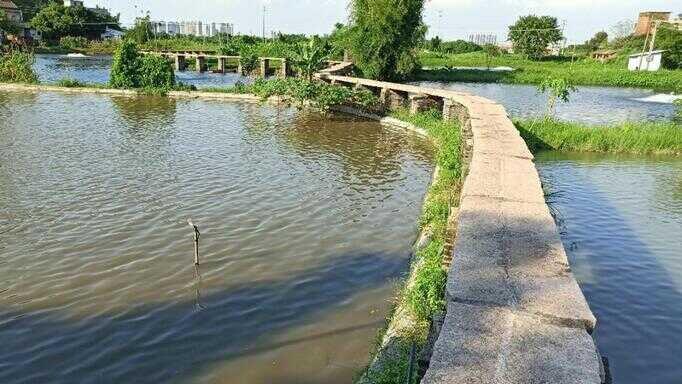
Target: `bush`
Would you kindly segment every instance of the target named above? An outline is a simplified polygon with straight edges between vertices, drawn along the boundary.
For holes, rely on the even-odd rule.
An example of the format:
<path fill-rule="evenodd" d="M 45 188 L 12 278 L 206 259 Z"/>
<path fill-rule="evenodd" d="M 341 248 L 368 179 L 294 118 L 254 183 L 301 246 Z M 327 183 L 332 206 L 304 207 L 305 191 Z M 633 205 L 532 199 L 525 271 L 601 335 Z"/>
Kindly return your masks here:
<path fill-rule="evenodd" d="M 129 40 L 126 40 L 118 47 L 114 54 L 110 77 L 110 86 L 114 88 L 138 88 L 140 85 L 139 76 L 140 64 L 140 55 L 135 43 Z"/>
<path fill-rule="evenodd" d="M 370 92 L 366 90 L 358 90 L 317 82 L 300 79 L 288 78 L 290 79 L 275 79 L 271 80 L 257 79 L 254 84 L 248 88 L 249 91 L 265 99 L 274 96 L 281 96 L 292 100 L 302 105 L 307 102 L 320 109 L 326 111 L 335 106 L 344 105 L 361 107 L 365 109 L 372 109 L 377 105 L 378 99 Z M 240 88 L 233 92 L 244 93 L 245 89 L 241 86 Z"/>
<path fill-rule="evenodd" d="M 676 108 L 676 113 L 675 120 L 678 121 L 682 122 L 682 99 L 678 99 L 673 102 L 673 103 Z"/>
<path fill-rule="evenodd" d="M 79 37 L 68 36 L 64 36 L 59 41 L 59 46 L 65 49 L 72 50 L 78 48 L 85 48 L 89 46 L 88 40 L 84 37 L 78 36 Z"/>
<path fill-rule="evenodd" d="M 143 88 L 147 90 L 155 90 L 166 91 L 174 88 L 175 84 L 175 75 L 172 65 L 163 57 L 149 55 L 143 56 L 139 53 L 137 46 L 132 40 L 125 40 L 117 49 L 114 55 L 110 78 L 110 86 L 117 88 Z"/>
<path fill-rule="evenodd" d="M 34 60 L 35 60 L 33 55 L 28 53 L 17 51 L 13 51 L 3 54 L 0 53 L 0 82 L 19 83 L 38 83 L 38 77 L 33 68 Z"/>
<path fill-rule="evenodd" d="M 663 66 L 668 69 L 682 69 L 682 32 L 668 27 L 660 27 L 657 35 L 656 44 L 656 49 L 666 50 L 663 55 Z"/>
<path fill-rule="evenodd" d="M 158 56 L 147 55 L 142 57 L 140 62 L 139 79 L 139 86 L 146 89 L 160 89 L 171 90 L 175 85 L 175 74 L 171 63 L 162 57 Z"/>
<path fill-rule="evenodd" d="M 451 54 L 460 54 L 473 52 L 480 51 L 483 49 L 480 45 L 470 42 L 462 40 L 457 40 L 446 42 L 441 44 L 440 51 Z"/>
<path fill-rule="evenodd" d="M 259 57 L 255 49 L 251 46 L 243 46 L 239 52 L 241 59 L 241 63 L 244 73 L 249 74 L 253 72 L 258 68 L 259 62 Z"/>

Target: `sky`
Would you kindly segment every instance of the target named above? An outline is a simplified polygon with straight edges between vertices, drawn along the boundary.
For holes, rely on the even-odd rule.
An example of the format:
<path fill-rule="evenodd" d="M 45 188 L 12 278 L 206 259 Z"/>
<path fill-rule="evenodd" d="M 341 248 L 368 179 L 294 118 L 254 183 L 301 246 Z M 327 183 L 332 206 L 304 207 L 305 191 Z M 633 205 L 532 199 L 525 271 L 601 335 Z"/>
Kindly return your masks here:
<path fill-rule="evenodd" d="M 565 35 L 570 42 L 582 42 L 601 30 L 609 31 L 611 25 L 623 20 L 636 20 L 638 13 L 645 10 L 670 11 L 675 14 L 682 13 L 682 1 L 677 0 L 438 0 L 427 0 L 424 19 L 429 28 L 429 37 L 438 35 L 447 40 L 468 39 L 469 34 L 480 33 L 496 34 L 500 41 L 505 40 L 507 28 L 520 16 L 528 14 L 551 15 L 558 18 L 561 24 L 565 23 Z M 276 30 L 288 33 L 321 34 L 329 33 L 335 23 L 348 21 L 348 0 L 84 0 L 87 6 L 99 5 L 121 14 L 123 23 L 132 23 L 136 15 L 149 11 L 153 20 L 201 20 L 207 22 L 228 22 L 234 24 L 236 34 L 261 34 L 263 6 L 266 10 L 265 14 L 266 34 Z"/>

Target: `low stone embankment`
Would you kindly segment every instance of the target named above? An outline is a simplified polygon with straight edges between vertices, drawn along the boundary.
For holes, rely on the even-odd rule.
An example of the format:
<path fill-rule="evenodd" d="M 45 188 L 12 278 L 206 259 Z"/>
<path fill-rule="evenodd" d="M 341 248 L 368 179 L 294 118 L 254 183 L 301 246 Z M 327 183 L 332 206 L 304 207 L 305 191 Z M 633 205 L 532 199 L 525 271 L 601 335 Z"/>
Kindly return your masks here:
<path fill-rule="evenodd" d="M 604 381 L 602 361 L 591 335 L 596 325 L 596 321 L 572 273 L 557 228 L 547 205 L 532 155 L 502 106 L 487 99 L 463 93 L 326 74 L 320 74 L 322 80 L 373 90 L 388 107 L 409 106 L 412 111 L 442 106 L 444 119 L 459 119 L 462 129 L 465 176 L 457 220 L 456 239 L 447 284 L 447 311 L 443 325 L 434 347 L 429 367 L 422 381 L 427 384 L 458 383 L 517 383 L 522 384 L 543 383 L 598 384 Z"/>

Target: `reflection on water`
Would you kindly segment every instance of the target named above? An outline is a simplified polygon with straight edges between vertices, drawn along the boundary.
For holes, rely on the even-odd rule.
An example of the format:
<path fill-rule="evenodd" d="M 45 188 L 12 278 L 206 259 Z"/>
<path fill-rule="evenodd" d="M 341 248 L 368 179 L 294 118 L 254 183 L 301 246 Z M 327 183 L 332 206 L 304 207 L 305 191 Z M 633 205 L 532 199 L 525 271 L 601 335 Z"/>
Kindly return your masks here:
<path fill-rule="evenodd" d="M 0 149 L 6 161 L 0 162 L 0 352 L 0 382 L 5 383 L 245 383 L 349 383 L 354 372 L 366 362 L 373 337 L 389 309 L 394 280 L 406 272 L 421 202 L 431 177 L 433 156 L 430 142 L 403 132 L 389 132 L 376 123 L 338 117 L 328 120 L 320 116 L 269 106 L 189 100 L 132 99 L 85 95 L 0 93 Z M 202 263 L 197 270 L 193 264 L 193 249 L 187 216 L 201 228 Z"/>
<path fill-rule="evenodd" d="M 137 131 L 143 131 L 151 129 L 158 129 L 162 130 L 173 124 L 175 119 L 177 101 L 171 98 L 158 96 L 143 97 L 145 98 L 133 97 L 112 97 L 111 100 L 116 108 L 120 116 L 126 120 L 127 126 Z"/>
<path fill-rule="evenodd" d="M 112 60 L 111 56 L 69 57 L 65 55 L 45 54 L 38 54 L 36 58 L 35 68 L 42 83 L 54 83 L 63 79 L 68 79 L 95 84 L 108 84 Z M 205 72 L 201 73 L 190 71 L 176 72 L 176 80 L 185 84 L 193 85 L 198 88 L 215 87 L 224 87 L 233 85 L 238 81 L 248 84 L 252 79 L 234 73 L 218 74 Z"/>
<path fill-rule="evenodd" d="M 544 182 L 555 193 L 550 198 L 558 216 L 562 231 L 562 237 L 576 275 L 598 320 L 595 336 L 601 352 L 609 358 L 615 383 L 643 383 L 678 384 L 682 373 L 678 358 L 682 355 L 682 283 L 682 197 L 679 192 L 682 173 L 682 158 L 562 154 L 550 152 L 538 155 L 538 167 Z"/>
<path fill-rule="evenodd" d="M 672 104 L 648 102 L 637 100 L 656 94 L 652 91 L 643 89 L 604 87 L 594 87 L 580 86 L 577 91 L 571 95 L 569 103 L 558 103 L 556 113 L 558 117 L 565 120 L 581 122 L 589 124 L 608 124 L 626 121 L 669 120 L 675 115 L 675 109 Z M 529 117 L 541 117 L 545 115 L 547 110 L 547 95 L 539 94 L 535 85 L 504 84 L 423 82 L 418 84 L 430 87 L 450 89 L 467 92 L 494 100 L 505 106 L 512 117 L 524 118 Z"/>

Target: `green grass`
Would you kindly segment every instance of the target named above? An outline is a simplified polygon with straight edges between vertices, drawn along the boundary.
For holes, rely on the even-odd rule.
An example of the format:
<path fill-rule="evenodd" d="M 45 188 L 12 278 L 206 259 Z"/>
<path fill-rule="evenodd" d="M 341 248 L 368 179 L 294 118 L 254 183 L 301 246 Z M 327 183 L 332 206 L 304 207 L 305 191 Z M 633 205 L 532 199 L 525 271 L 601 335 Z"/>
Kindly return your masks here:
<path fill-rule="evenodd" d="M 649 88 L 666 91 L 682 92 L 682 70 L 663 70 L 656 72 L 632 72 L 627 69 L 627 57 L 624 55 L 605 64 L 591 59 L 583 58 L 572 59 L 568 57 L 556 58 L 551 58 L 541 61 L 535 61 L 526 59 L 520 55 L 506 54 L 491 59 L 491 67 L 506 66 L 516 69 L 512 72 L 497 72 L 477 70 L 455 70 L 446 67 L 486 67 L 486 55 L 480 52 L 452 55 L 428 53 L 421 53 L 422 66 L 439 69 L 423 70 L 415 74 L 415 80 L 430 81 L 491 82 L 529 84 L 539 84 L 548 77 L 563 78 L 569 79 L 574 85 L 593 85 L 627 87 Z"/>
<path fill-rule="evenodd" d="M 378 358 L 379 364 L 362 372 L 360 383 L 385 384 L 404 384 L 407 376 L 409 353 L 412 343 L 416 343 L 417 353 L 425 346 L 430 321 L 433 315 L 445 311 L 445 291 L 447 275 L 443 267 L 444 249 L 448 234 L 447 227 L 450 207 L 458 204 L 462 169 L 460 153 L 460 129 L 455 121 L 444 122 L 439 111 L 430 111 L 411 115 L 406 109 L 390 113 L 392 117 L 408 122 L 426 130 L 436 143 L 437 151 L 436 162 L 440 170 L 436 179 L 428 192 L 419 222 L 422 229 L 429 229 L 432 234 L 432 239 L 428 246 L 416 252 L 411 271 L 413 280 L 411 285 L 405 285 L 398 290 L 396 305 L 407 310 L 416 321 L 416 325 L 407 331 L 403 331 L 391 340 L 392 346 L 387 347 Z M 381 347 L 384 330 L 378 334 L 377 349 Z M 376 351 L 372 358 L 376 357 Z"/>
<path fill-rule="evenodd" d="M 57 82 L 53 85 L 68 88 L 80 88 L 89 87 L 90 85 L 84 82 L 78 81 L 80 80 L 66 79 L 62 79 Z"/>
<path fill-rule="evenodd" d="M 445 284 L 447 276 L 443 268 L 443 251 L 447 238 L 447 226 L 450 207 L 458 205 L 458 199 L 461 179 L 460 130 L 457 123 L 443 121 L 441 115 L 437 110 L 411 115 L 405 110 L 393 112 L 392 116 L 411 123 L 426 130 L 437 143 L 437 164 L 440 169 L 437 179 L 429 190 L 420 220 L 420 224 L 423 229 L 429 227 L 433 233 L 432 241 L 428 246 L 416 253 L 417 260 L 421 259 L 423 263 L 420 269 L 416 273 L 415 283 L 404 295 L 412 311 L 420 321 L 428 321 L 433 314 L 445 311 Z"/>
<path fill-rule="evenodd" d="M 532 152 L 543 150 L 553 150 L 577 152 L 599 152 L 645 154 L 663 154 L 682 155 L 682 124 L 671 122 L 659 122 L 625 123 L 609 126 L 592 126 L 576 123 L 559 121 L 551 119 L 539 119 L 535 120 L 516 120 L 515 124 Z"/>

